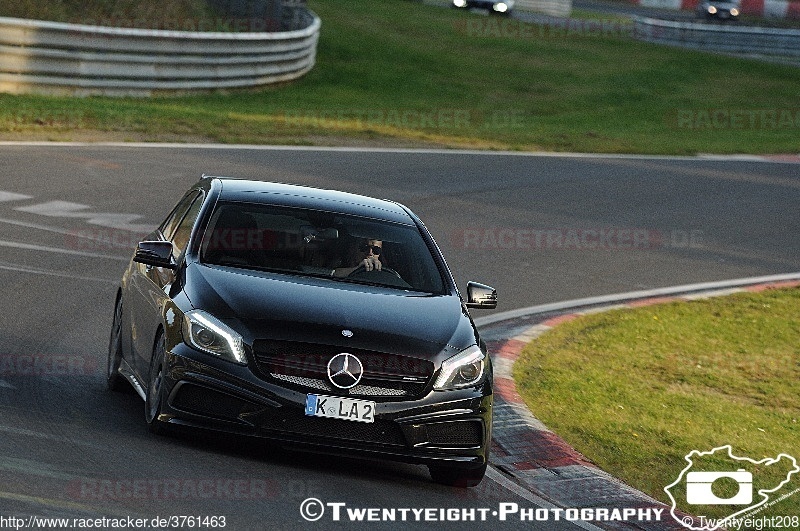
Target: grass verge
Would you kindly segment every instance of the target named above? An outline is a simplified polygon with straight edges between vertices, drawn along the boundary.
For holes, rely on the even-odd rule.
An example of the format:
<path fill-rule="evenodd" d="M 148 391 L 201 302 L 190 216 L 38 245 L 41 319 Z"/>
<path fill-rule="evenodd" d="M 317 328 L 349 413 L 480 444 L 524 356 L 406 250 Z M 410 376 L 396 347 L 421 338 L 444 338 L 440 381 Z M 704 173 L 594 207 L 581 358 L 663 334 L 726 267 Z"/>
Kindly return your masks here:
<path fill-rule="evenodd" d="M 598 466 L 665 503 L 670 502 L 663 489 L 677 479 L 687 463 L 683 458 L 692 450 L 707 451 L 730 443 L 734 454 L 759 460 L 785 453 L 800 459 L 800 328 L 800 289 L 795 288 L 622 310 L 586 316 L 560 325 L 529 344 L 513 367 L 518 390 L 535 415 Z M 777 465 L 752 467 L 754 491 L 778 485 L 788 472 L 786 460 Z M 800 515 L 800 492 L 761 512 L 758 516 Z M 741 463 L 714 455 L 693 470 L 736 470 Z M 702 507 L 704 516 L 719 518 L 732 513 L 732 506 Z M 678 507 L 694 515 L 701 507 L 687 504 L 685 487 L 679 485 Z M 736 484 L 713 484 L 717 497 L 728 498 L 736 493 Z M 800 473 L 779 492 L 787 493 L 800 488 Z"/>
<path fill-rule="evenodd" d="M 145 99 L 69 98 L 0 95 L 0 139 L 179 141 L 214 141 L 228 143 L 323 144 L 378 143 L 500 149 L 672 154 L 717 153 L 791 153 L 798 152 L 800 69 L 641 43 L 614 31 L 572 31 L 524 24 L 512 19 L 488 17 L 406 1 L 378 2 L 367 0 L 312 0 L 309 4 L 323 19 L 317 66 L 306 77 L 288 85 L 235 93 Z"/>
<path fill-rule="evenodd" d="M 217 20 L 221 15 L 207 2 L 199 0 L 59 0 L 44 2 L 38 0 L 16 0 L 12 2 L 1 2 L 0 7 L 0 16 L 92 25 L 110 25 L 120 27 L 143 27 L 151 29 L 180 29 L 179 20 L 184 22 L 206 20 Z"/>

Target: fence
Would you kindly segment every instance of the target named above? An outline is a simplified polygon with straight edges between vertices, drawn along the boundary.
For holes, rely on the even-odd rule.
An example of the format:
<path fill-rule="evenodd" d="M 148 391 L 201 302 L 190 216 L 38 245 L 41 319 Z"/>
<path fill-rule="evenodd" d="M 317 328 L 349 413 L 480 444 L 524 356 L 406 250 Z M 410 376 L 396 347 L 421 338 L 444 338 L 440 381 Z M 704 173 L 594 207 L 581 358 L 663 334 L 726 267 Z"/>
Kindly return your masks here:
<path fill-rule="evenodd" d="M 543 13 L 548 15 L 560 17 L 569 17 L 572 9 L 572 0 L 516 0 L 515 9 L 521 11 L 526 11 Z"/>
<path fill-rule="evenodd" d="M 309 10 L 297 11 L 295 25 L 303 29 L 275 32 L 199 32 L 103 27 L 0 17 L 0 92 L 84 95 L 148 96 L 164 92 L 169 93 L 253 87 L 296 79 L 314 67 L 321 20 Z"/>
<path fill-rule="evenodd" d="M 681 22 L 639 17 L 634 17 L 634 37 L 650 42 L 688 47 L 704 50 L 734 53 L 800 58 L 800 30 L 744 26 L 729 24 L 708 24 L 693 22 Z"/>
<path fill-rule="evenodd" d="M 741 14 L 760 16 L 772 18 L 800 19 L 800 0 L 739 0 L 738 2 Z M 700 2 L 699 0 L 633 0 L 634 3 L 644 7 L 678 10 L 694 10 Z"/>

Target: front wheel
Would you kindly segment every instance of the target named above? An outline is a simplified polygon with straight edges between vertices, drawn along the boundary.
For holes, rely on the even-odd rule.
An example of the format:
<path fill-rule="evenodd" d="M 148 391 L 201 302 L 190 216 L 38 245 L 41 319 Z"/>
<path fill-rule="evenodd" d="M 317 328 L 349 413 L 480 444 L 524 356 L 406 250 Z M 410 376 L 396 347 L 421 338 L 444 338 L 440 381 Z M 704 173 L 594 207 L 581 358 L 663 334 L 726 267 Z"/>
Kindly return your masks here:
<path fill-rule="evenodd" d="M 449 486 L 465 488 L 477 486 L 483 478 L 488 465 L 484 464 L 483 466 L 476 468 L 458 468 L 454 467 L 430 465 L 428 466 L 431 477 L 434 482 Z"/>
<path fill-rule="evenodd" d="M 151 360 L 145 404 L 145 419 L 148 425 L 149 431 L 155 434 L 162 435 L 167 433 L 167 424 L 159 419 L 162 409 L 164 390 L 164 377 L 165 339 L 162 331 L 155 343 Z"/>
<path fill-rule="evenodd" d="M 119 372 L 122 359 L 121 332 L 122 320 L 122 300 L 120 297 L 116 303 L 109 342 L 107 366 L 107 388 L 112 391 L 119 392 L 125 391 L 130 389 L 130 387 Z"/>

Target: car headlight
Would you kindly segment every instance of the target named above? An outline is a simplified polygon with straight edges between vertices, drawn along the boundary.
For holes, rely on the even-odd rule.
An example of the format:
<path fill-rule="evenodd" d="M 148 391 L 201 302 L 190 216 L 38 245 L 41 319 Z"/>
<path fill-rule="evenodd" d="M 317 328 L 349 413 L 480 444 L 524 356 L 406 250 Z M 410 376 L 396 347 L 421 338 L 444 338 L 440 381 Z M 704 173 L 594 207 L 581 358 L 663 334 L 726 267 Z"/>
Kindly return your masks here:
<path fill-rule="evenodd" d="M 466 0 L 453 0 L 453 3 L 455 7 L 461 8 L 466 7 L 467 3 L 466 4 Z"/>
<path fill-rule="evenodd" d="M 483 379 L 486 366 L 486 355 L 482 352 L 478 346 L 474 345 L 454 356 L 444 361 L 442 364 L 441 370 L 434 384 L 434 389 L 439 390 L 464 388 L 478 384 Z"/>
<path fill-rule="evenodd" d="M 717 8 L 714 6 L 709 6 L 708 9 L 708 13 L 711 14 L 716 14 L 717 12 Z"/>
<path fill-rule="evenodd" d="M 183 333 L 185 341 L 191 346 L 208 354 L 239 364 L 246 364 L 243 341 L 241 336 L 220 320 L 201 310 L 193 310 L 185 313 L 183 325 Z"/>
<path fill-rule="evenodd" d="M 507 12 L 508 8 L 507 4 L 503 2 L 499 2 L 493 6 L 493 9 L 498 12 L 503 13 Z"/>
<path fill-rule="evenodd" d="M 731 16 L 735 16 L 734 17 L 739 15 L 739 13 L 738 9 L 734 8 L 733 7 L 730 11 Z"/>

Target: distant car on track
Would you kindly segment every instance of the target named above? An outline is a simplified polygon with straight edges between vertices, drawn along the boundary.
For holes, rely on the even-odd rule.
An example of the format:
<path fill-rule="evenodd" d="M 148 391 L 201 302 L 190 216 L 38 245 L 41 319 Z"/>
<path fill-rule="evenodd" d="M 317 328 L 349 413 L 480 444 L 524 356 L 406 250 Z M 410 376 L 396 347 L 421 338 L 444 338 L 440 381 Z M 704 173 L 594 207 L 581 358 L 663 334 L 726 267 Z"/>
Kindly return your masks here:
<path fill-rule="evenodd" d="M 740 13 L 740 8 L 738 3 L 733 1 L 719 0 L 704 0 L 698 4 L 697 11 L 698 17 L 708 19 L 729 20 L 733 21 L 738 20 Z"/>
<path fill-rule="evenodd" d="M 470 8 L 485 9 L 491 13 L 502 14 L 507 14 L 511 12 L 515 4 L 515 0 L 452 0 L 452 5 L 457 8 L 472 9 Z"/>
<path fill-rule="evenodd" d="M 427 465 L 434 480 L 449 485 L 474 486 L 483 478 L 489 458 L 493 392 L 492 365 L 467 308 L 496 308 L 496 290 L 470 281 L 462 298 L 440 252 L 424 225 L 409 209 L 397 203 L 347 193 L 290 185 L 205 176 L 190 189 L 158 228 L 138 245 L 117 292 L 109 345 L 107 383 L 111 390 L 125 390 L 129 382 L 145 402 L 145 421 L 155 434 L 180 426 L 267 438 L 286 446 L 363 457 L 385 458 Z"/>

